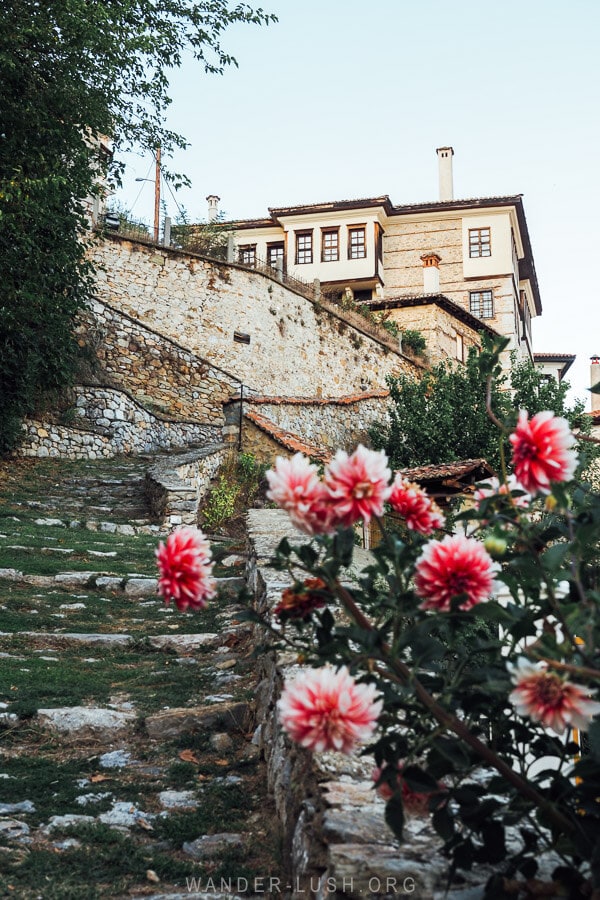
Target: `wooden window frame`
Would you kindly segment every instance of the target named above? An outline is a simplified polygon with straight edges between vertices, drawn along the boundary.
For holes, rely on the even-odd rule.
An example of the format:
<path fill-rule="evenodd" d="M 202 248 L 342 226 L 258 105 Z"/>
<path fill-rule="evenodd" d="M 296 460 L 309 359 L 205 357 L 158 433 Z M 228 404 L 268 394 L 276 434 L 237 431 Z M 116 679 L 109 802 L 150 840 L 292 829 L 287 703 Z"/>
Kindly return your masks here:
<path fill-rule="evenodd" d="M 469 253 L 469 258 L 488 258 L 492 256 L 491 239 L 491 226 L 476 228 L 470 228 L 468 231 Z M 487 231 L 487 240 L 483 238 L 482 233 Z"/>
<path fill-rule="evenodd" d="M 363 259 L 367 257 L 366 224 L 348 226 L 348 242 L 347 246 L 348 260 L 359 259 Z M 355 232 L 362 232 L 363 239 L 362 243 L 362 254 L 353 254 L 353 249 L 357 248 L 361 248 L 360 244 L 356 245 L 352 243 L 352 234 Z"/>
<path fill-rule="evenodd" d="M 256 265 L 256 244 L 249 244 L 245 245 L 238 245 L 238 260 L 241 265 L 254 266 Z M 252 253 L 252 260 L 248 261 L 244 260 L 243 257 L 247 253 Z"/>
<path fill-rule="evenodd" d="M 339 261 L 340 257 L 339 227 L 323 227 L 321 230 L 321 262 L 325 263 L 330 262 L 335 262 Z M 329 236 L 335 236 L 335 247 L 326 247 L 326 238 Z M 335 256 L 326 257 L 326 251 L 335 251 Z"/>
<path fill-rule="evenodd" d="M 285 268 L 285 241 L 278 241 L 276 242 L 271 242 L 267 243 L 267 264 L 276 271 L 277 266 L 271 262 L 271 254 L 274 249 L 281 251 L 282 267 Z"/>
<path fill-rule="evenodd" d="M 494 306 L 494 297 L 492 289 L 484 289 L 476 291 L 470 291 L 469 296 L 469 309 L 470 313 L 480 319 L 485 319 L 494 318 L 495 313 Z M 477 311 L 474 310 L 474 303 L 477 303 Z M 488 313 L 485 312 L 488 303 Z"/>
<path fill-rule="evenodd" d="M 296 243 L 295 252 L 295 264 L 298 265 L 313 264 L 314 252 L 313 229 L 307 230 L 303 230 L 295 231 L 295 239 Z M 300 247 L 300 239 L 308 238 L 310 242 L 308 248 Z M 300 258 L 303 254 L 309 254 L 309 259 Z"/>

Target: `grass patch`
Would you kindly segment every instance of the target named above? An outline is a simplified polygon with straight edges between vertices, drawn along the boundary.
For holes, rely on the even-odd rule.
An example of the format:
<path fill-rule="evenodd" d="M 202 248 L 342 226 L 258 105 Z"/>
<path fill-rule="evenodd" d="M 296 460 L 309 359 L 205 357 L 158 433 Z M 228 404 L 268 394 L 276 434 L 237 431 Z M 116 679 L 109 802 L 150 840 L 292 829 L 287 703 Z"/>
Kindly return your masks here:
<path fill-rule="evenodd" d="M 151 844 L 138 842 L 135 838 L 122 834 L 102 824 L 70 828 L 66 833 L 86 843 L 80 847 L 57 853 L 53 850 L 33 849 L 23 861 L 15 864 L 0 856 L 0 870 L 16 892 L 9 895 L 25 898 L 38 898 L 43 896 L 45 900 L 93 900 L 97 898 L 123 896 L 135 885 L 147 885 L 146 872 L 149 867 L 156 871 L 162 881 L 170 881 L 174 878 L 183 880 L 197 869 L 192 861 L 183 861 L 162 852 L 157 852 Z"/>
<path fill-rule="evenodd" d="M 207 784 L 202 790 L 202 800 L 199 809 L 172 814 L 162 819 L 155 820 L 154 825 L 157 835 L 172 842 L 175 847 L 181 847 L 184 842 L 193 841 L 201 835 L 228 832 L 242 831 L 249 812 L 249 798 L 244 792 L 240 792 L 235 785 L 229 786 Z"/>
<path fill-rule="evenodd" d="M 38 631 L 92 633 L 123 633 L 138 637 L 160 634 L 216 633 L 223 627 L 219 616 L 235 602 L 223 592 L 201 612 L 181 613 L 172 605 L 167 607 L 156 594 L 150 593 L 147 597 L 131 598 L 120 592 L 106 592 L 84 587 L 69 591 L 58 588 L 45 588 L 0 580 L 0 631 L 16 634 L 25 631 Z M 60 609 L 73 604 L 84 604 L 84 609 Z"/>
<path fill-rule="evenodd" d="M 134 573 L 152 576 L 157 572 L 154 551 L 158 543 L 156 537 L 145 535 L 132 536 L 67 528 L 38 526 L 26 523 L 20 524 L 0 519 L 0 531 L 7 537 L 0 537 L 0 568 L 16 568 L 27 574 L 52 575 L 67 571 L 90 571 L 111 575 L 123 575 Z M 116 553 L 116 556 L 96 556 L 96 552 L 105 553 Z M 74 550 L 71 554 L 59 552 L 64 549 Z"/>
<path fill-rule="evenodd" d="M 140 652 L 102 647 L 74 647 L 68 646 L 56 653 L 58 662 L 45 661 L 36 655 L 23 660 L 0 658 L 0 684 L 7 686 L 0 696 L 3 701 L 9 704 L 7 711 L 30 717 L 40 708 L 85 705 L 105 705 L 113 695 L 129 695 L 138 713 L 147 714 L 161 710 L 167 699 L 171 707 L 184 706 L 200 702 L 199 692 L 212 686 L 215 675 L 196 666 L 191 677 L 188 667 L 177 663 L 175 653 L 167 651 Z M 18 641 L 11 647 L 10 653 L 19 653 Z M 50 651 L 41 655 L 55 655 Z M 92 657 L 96 662 L 85 661 Z"/>

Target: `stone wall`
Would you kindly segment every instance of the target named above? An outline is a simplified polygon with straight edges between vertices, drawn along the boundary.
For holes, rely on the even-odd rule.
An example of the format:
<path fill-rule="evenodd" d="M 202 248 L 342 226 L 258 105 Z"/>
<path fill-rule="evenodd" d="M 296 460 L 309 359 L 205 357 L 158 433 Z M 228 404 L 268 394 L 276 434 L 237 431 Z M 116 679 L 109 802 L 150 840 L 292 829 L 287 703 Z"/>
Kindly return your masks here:
<path fill-rule="evenodd" d="M 103 382 L 126 390 L 141 403 L 161 412 L 169 418 L 208 423 L 223 424 L 222 403 L 239 389 L 239 381 L 181 346 L 175 341 L 161 335 L 120 311 L 96 300 L 80 321 L 78 328 L 79 343 L 98 362 L 94 368 L 98 370 Z"/>
<path fill-rule="evenodd" d="M 75 421 L 73 425 L 41 423 L 28 420 L 24 423 L 25 438 L 16 452 L 18 456 L 85 458 L 111 457 L 118 454 L 143 453 L 213 443 L 221 437 L 221 430 L 218 426 L 196 422 L 170 421 L 147 411 L 126 392 L 104 387 L 78 386 L 75 390 L 75 406 L 72 411 Z"/>
<path fill-rule="evenodd" d="M 275 278 L 232 264 L 219 263 L 171 249 L 152 247 L 113 235 L 98 241 L 94 254 L 99 299 L 227 372 L 233 373 L 251 388 L 262 393 L 272 392 L 274 383 L 285 396 L 340 396 L 366 388 L 384 388 L 386 375 L 403 372 L 417 376 L 423 368 L 402 356 L 395 339 L 357 314 L 341 310 L 324 299 L 318 303 L 282 285 Z"/>
<path fill-rule="evenodd" d="M 494 317 L 485 319 L 485 323 L 502 334 L 513 335 L 515 331 L 515 292 L 509 267 L 503 273 L 483 278 L 470 277 L 466 283 L 463 268 L 463 213 L 457 212 L 454 217 L 449 214 L 434 221 L 424 221 L 409 217 L 399 217 L 387 226 L 384 246 L 385 296 L 391 298 L 422 293 L 424 288 L 422 255 L 425 248 L 431 249 L 441 257 L 439 268 L 440 292 L 468 311 L 470 306 L 469 292 L 473 291 L 492 290 L 494 301 Z M 425 307 L 414 309 L 415 321 L 409 326 L 420 330 L 424 327 L 419 315 L 425 319 Z"/>
<path fill-rule="evenodd" d="M 201 450 L 161 459 L 156 462 L 148 471 L 146 475 L 145 489 L 152 515 L 166 525 L 173 526 L 182 525 L 197 525 L 199 506 L 207 492 L 211 482 L 230 449 L 224 444 L 213 444 Z"/>
<path fill-rule="evenodd" d="M 87 458 L 92 459 L 113 457 L 114 453 L 110 439 L 107 434 L 95 432 L 83 427 L 74 427 L 32 419 L 26 419 L 22 425 L 24 436 L 21 443 L 13 452 L 13 456 L 36 457 L 42 458 L 49 457 L 59 457 L 71 459 Z"/>
<path fill-rule="evenodd" d="M 388 391 L 382 390 L 332 399 L 296 400 L 279 397 L 250 397 L 246 403 L 246 407 L 255 410 L 268 418 L 281 428 L 302 436 L 303 439 L 333 451 L 340 449 L 351 451 L 360 443 L 368 443 L 368 430 L 371 425 L 386 418 Z"/>
<path fill-rule="evenodd" d="M 472 346 L 481 347 L 481 338 L 479 332 L 434 303 L 415 306 L 408 306 L 389 310 L 391 320 L 397 322 L 402 330 L 411 329 L 420 331 L 425 339 L 427 345 L 426 349 L 427 359 L 433 364 L 445 361 L 458 359 L 457 352 L 457 335 L 461 336 L 463 341 L 465 361 Z"/>

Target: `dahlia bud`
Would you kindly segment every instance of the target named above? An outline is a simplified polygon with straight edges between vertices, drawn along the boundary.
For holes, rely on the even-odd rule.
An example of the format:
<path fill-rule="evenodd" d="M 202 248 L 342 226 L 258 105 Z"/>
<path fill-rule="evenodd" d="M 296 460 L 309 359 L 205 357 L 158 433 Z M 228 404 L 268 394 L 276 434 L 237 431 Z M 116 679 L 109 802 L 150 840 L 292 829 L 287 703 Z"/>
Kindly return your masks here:
<path fill-rule="evenodd" d="M 503 538 L 493 535 L 487 538 L 484 542 L 484 546 L 488 553 L 495 559 L 500 558 L 505 554 L 507 547 L 507 541 Z"/>

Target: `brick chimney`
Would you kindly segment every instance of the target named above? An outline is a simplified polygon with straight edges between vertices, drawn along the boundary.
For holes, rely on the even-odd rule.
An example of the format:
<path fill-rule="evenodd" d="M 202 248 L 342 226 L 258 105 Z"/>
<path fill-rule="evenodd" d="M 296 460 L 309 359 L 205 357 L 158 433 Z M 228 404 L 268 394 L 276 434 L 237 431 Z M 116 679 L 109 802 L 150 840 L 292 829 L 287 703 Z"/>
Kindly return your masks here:
<path fill-rule="evenodd" d="M 591 357 L 590 376 L 590 384 L 592 388 L 600 382 L 600 355 L 595 355 Z M 600 411 L 600 394 L 596 393 L 592 393 L 591 396 L 592 412 Z"/>
<path fill-rule="evenodd" d="M 215 222 L 218 217 L 218 204 L 220 197 L 216 195 L 210 195 L 206 197 L 208 204 L 208 222 Z"/>
<path fill-rule="evenodd" d="M 423 290 L 425 294 L 438 294 L 440 290 L 439 265 L 441 258 L 438 254 L 433 251 L 427 251 L 420 257 L 423 263 Z"/>
<path fill-rule="evenodd" d="M 439 201 L 450 201 L 454 199 L 453 192 L 453 163 L 452 159 L 454 152 L 452 147 L 441 147 L 436 150 L 438 157 L 439 179 Z"/>

